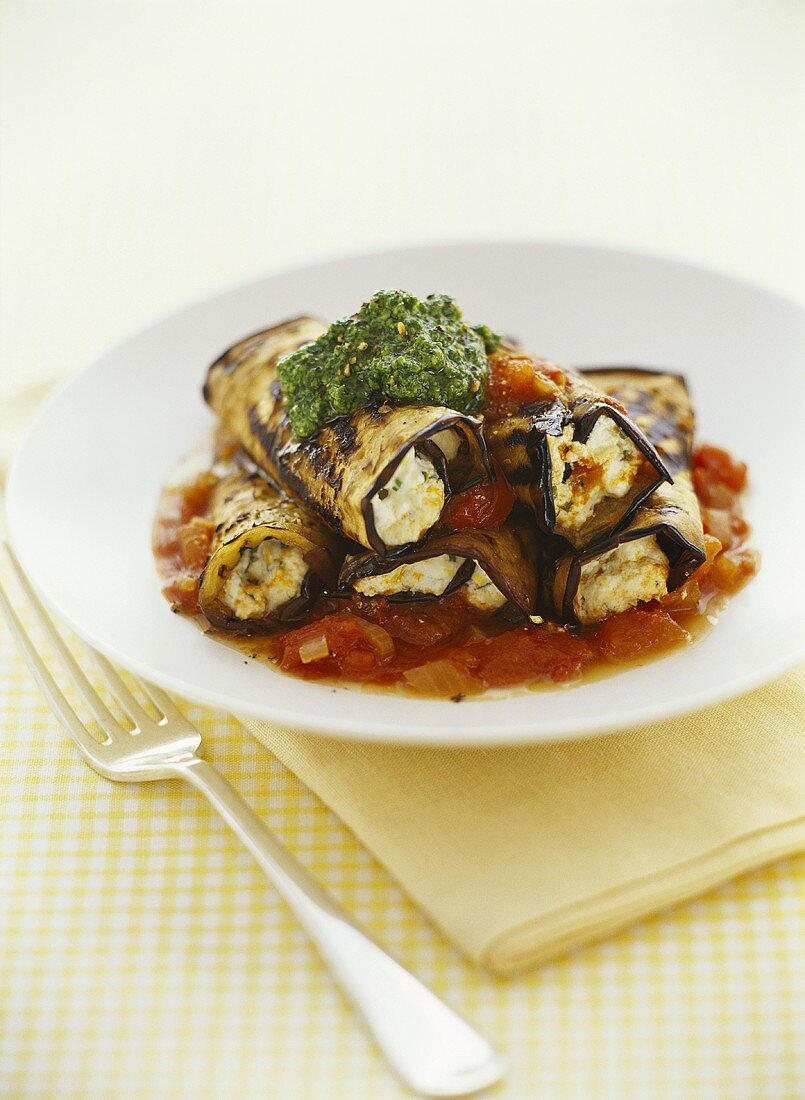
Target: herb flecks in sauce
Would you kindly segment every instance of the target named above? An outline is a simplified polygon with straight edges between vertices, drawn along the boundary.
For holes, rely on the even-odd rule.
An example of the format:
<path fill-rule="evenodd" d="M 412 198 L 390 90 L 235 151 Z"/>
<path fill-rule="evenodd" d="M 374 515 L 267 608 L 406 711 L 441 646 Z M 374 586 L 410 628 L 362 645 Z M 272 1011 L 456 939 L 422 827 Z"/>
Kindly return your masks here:
<path fill-rule="evenodd" d="M 461 310 L 451 297 L 437 294 L 421 300 L 412 294 L 397 290 L 380 290 L 352 316 L 335 322 L 320 338 L 279 360 L 278 372 L 291 426 L 296 438 L 307 438 L 335 416 L 348 414 L 382 400 L 392 405 L 442 405 L 463 413 L 477 412 L 484 404 L 487 375 L 487 356 L 501 341 L 486 325 L 472 327 L 463 321 Z"/>

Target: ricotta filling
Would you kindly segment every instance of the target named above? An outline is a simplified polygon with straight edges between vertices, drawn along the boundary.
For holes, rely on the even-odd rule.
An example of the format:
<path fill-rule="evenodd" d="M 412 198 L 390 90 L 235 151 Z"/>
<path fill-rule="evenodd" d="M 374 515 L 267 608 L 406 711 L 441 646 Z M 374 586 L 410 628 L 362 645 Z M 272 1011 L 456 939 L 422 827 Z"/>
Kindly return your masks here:
<path fill-rule="evenodd" d="M 480 611 L 491 612 L 498 609 L 506 603 L 507 598 L 497 587 L 481 567 L 477 564 L 466 585 L 465 590 L 468 602 L 471 606 Z"/>
<path fill-rule="evenodd" d="M 222 599 L 236 617 L 241 620 L 264 617 L 300 594 L 308 568 L 300 550 L 283 544 L 274 538 L 268 537 L 257 545 L 243 550 L 236 564 L 227 575 L 223 588 Z"/>
<path fill-rule="evenodd" d="M 354 588 L 359 592 L 368 596 L 389 595 L 403 593 L 418 593 L 434 595 L 442 595 L 466 559 L 450 554 L 443 554 L 416 562 L 403 564 L 388 572 L 359 579 L 354 582 Z"/>
<path fill-rule="evenodd" d="M 590 518 L 601 501 L 607 498 L 621 498 L 627 494 L 633 485 L 641 464 L 642 454 L 632 441 L 609 416 L 600 416 L 585 443 L 573 440 L 574 424 L 568 424 L 560 436 L 546 436 L 551 464 L 551 476 L 557 528 L 575 530 L 582 527 Z"/>
<path fill-rule="evenodd" d="M 579 585 L 574 600 L 574 612 L 581 623 L 593 623 L 634 607 L 637 603 L 666 596 L 669 562 L 653 535 L 623 543 L 581 566 Z"/>
<path fill-rule="evenodd" d="M 386 596 L 406 593 L 442 596 L 467 559 L 451 554 L 443 554 L 417 562 L 404 564 L 384 574 L 378 574 L 356 580 L 353 585 L 356 591 L 366 596 Z M 499 590 L 480 566 L 476 565 L 472 575 L 462 589 L 470 606 L 478 610 L 489 612 L 496 610 L 506 602 L 506 598 Z"/>
<path fill-rule="evenodd" d="M 444 507 L 445 499 L 444 483 L 431 462 L 411 446 L 387 482 L 372 498 L 372 505 L 375 530 L 380 538 L 387 547 L 395 547 L 418 541 L 436 524 Z"/>

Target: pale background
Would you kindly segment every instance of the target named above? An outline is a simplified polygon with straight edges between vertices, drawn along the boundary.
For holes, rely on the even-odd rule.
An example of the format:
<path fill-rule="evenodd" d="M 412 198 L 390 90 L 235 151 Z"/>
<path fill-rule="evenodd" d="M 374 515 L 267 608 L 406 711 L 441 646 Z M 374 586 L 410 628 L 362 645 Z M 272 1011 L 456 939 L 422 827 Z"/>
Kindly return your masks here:
<path fill-rule="evenodd" d="M 805 5 L 797 0 L 550 2 L 298 2 L 231 3 L 4 0 L 0 51 L 1 287 L 0 397 L 26 384 L 81 367 L 111 343 L 190 300 L 279 267 L 378 246 L 473 237 L 567 238 L 660 252 L 718 267 L 805 299 Z"/>

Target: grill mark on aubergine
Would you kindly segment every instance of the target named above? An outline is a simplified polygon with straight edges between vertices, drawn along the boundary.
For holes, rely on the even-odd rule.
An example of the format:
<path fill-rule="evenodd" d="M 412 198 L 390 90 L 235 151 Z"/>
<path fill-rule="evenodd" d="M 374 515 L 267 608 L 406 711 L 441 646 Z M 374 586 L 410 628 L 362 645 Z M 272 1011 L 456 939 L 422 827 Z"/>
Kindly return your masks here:
<path fill-rule="evenodd" d="M 523 486 L 531 484 L 534 479 L 534 473 L 530 466 L 520 464 L 512 470 L 506 472 L 506 479 L 511 485 L 516 486 L 518 485 Z"/>
<path fill-rule="evenodd" d="M 521 428 L 517 427 L 512 429 L 505 437 L 505 441 L 507 445 L 516 446 L 526 446 L 530 439 L 532 432 L 532 428 Z"/>
<path fill-rule="evenodd" d="M 349 417 L 344 416 L 338 418 L 331 422 L 329 426 L 337 443 L 342 455 L 346 456 L 357 448 L 357 431 Z"/>
<path fill-rule="evenodd" d="M 342 519 L 333 513 L 316 500 L 311 498 L 307 487 L 304 482 L 288 464 L 281 461 L 277 446 L 277 434 L 262 422 L 257 413 L 256 405 L 252 404 L 248 410 L 248 422 L 250 428 L 267 454 L 273 458 L 280 476 L 290 495 L 294 496 L 320 516 L 328 526 L 343 537 L 345 537 Z"/>
<path fill-rule="evenodd" d="M 271 457 L 277 466 L 279 466 L 277 459 L 277 435 L 260 417 L 256 404 L 251 404 L 248 409 L 247 416 L 249 428 L 267 455 Z"/>
<path fill-rule="evenodd" d="M 336 494 L 341 490 L 343 476 L 338 467 L 339 459 L 344 456 L 332 455 L 332 449 L 320 440 L 306 440 L 301 443 L 297 453 L 304 454 L 308 459 L 315 474 L 327 482 Z"/>

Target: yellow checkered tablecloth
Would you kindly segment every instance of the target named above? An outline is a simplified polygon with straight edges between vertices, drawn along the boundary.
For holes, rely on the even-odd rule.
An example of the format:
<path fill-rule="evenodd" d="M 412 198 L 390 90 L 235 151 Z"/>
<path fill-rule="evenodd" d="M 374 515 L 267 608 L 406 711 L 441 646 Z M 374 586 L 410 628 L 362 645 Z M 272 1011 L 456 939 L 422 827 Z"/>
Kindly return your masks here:
<path fill-rule="evenodd" d="M 4 626 L 0 630 L 0 1096 L 23 1100 L 144 1100 L 385 1099 L 404 1096 L 334 989 L 322 965 L 251 859 L 199 796 L 178 782 L 120 786 L 97 777 L 80 760 L 39 695 Z M 203 734 L 206 753 L 335 895 L 410 967 L 494 1038 L 511 1060 L 509 1076 L 491 1095 L 512 1098 L 789 1098 L 805 1096 L 805 1041 L 797 1032 L 805 1007 L 805 858 L 780 862 L 521 979 L 503 982 L 470 967 L 409 903 L 386 873 L 327 809 L 232 719 L 191 705 L 186 709 Z"/>

